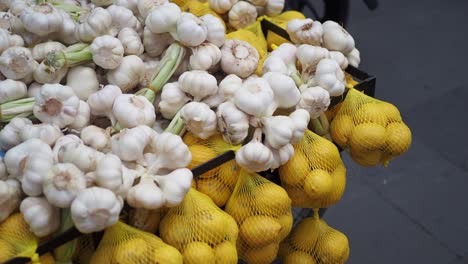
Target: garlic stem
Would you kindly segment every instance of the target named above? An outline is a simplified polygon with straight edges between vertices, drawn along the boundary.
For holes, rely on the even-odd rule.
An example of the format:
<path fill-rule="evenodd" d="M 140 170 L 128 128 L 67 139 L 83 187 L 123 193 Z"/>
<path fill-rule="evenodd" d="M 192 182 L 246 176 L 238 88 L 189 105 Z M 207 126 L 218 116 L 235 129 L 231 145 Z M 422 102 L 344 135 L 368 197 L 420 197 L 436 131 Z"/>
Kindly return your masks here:
<path fill-rule="evenodd" d="M 143 88 L 139 90 L 134 94 L 138 96 L 143 96 L 148 99 L 148 100 L 152 105 L 154 102 L 156 97 L 156 93 L 152 90 L 148 88 Z"/>
<path fill-rule="evenodd" d="M 180 64 L 185 55 L 186 51 L 184 47 L 183 47 L 178 43 L 172 43 L 168 48 L 165 54 L 161 60 L 152 78 L 151 83 L 149 88 L 157 94 L 172 76 Z"/>
<path fill-rule="evenodd" d="M 182 118 L 181 117 L 181 111 L 179 110 L 172 120 L 168 126 L 164 131 L 165 132 L 169 132 L 174 134 L 179 135 L 183 134 L 185 126 L 185 124 Z"/>
<path fill-rule="evenodd" d="M 155 233 L 157 230 L 159 222 L 160 216 L 160 212 L 157 210 L 150 210 L 142 208 L 132 208 L 133 212 L 131 214 L 130 219 L 130 223 L 132 226 L 144 231 L 151 233 Z"/>
<path fill-rule="evenodd" d="M 330 125 L 328 119 L 325 114 L 326 113 L 321 113 L 319 117 L 319 119 L 324 129 L 324 130 L 328 131 L 330 127 Z"/>
<path fill-rule="evenodd" d="M 14 117 L 18 117 L 20 116 L 25 117 L 31 115 L 33 111 L 33 109 L 35 102 L 35 98 L 31 97 L 32 98 L 26 98 L 13 101 L 5 103 L 0 105 L 0 122 L 7 122 L 14 118 Z"/>
<path fill-rule="evenodd" d="M 310 121 L 314 132 L 319 135 L 322 136 L 326 135 L 328 132 L 329 131 L 325 130 L 320 121 L 320 118 L 312 118 Z"/>
<path fill-rule="evenodd" d="M 288 67 L 289 72 L 290 72 L 289 76 L 293 79 L 297 87 L 300 87 L 303 83 L 302 79 L 295 65 L 293 64 L 289 64 Z"/>
<path fill-rule="evenodd" d="M 54 254 L 56 263 L 71 263 L 77 244 L 77 239 L 75 239 L 55 249 Z M 74 226 L 74 224 L 71 217 L 71 213 L 70 208 L 63 208 L 65 209 L 61 209 L 61 219 L 60 226 L 59 230 L 57 234 L 59 235 L 66 231 L 70 228 Z"/>
<path fill-rule="evenodd" d="M 47 67 L 52 71 L 60 70 L 64 67 L 72 67 L 82 63 L 91 62 L 93 57 L 93 55 L 88 45 L 84 46 L 81 50 L 73 51 L 55 51 L 48 54 L 47 55 L 44 62 Z M 82 46 L 76 48 L 78 49 L 82 47 Z"/>

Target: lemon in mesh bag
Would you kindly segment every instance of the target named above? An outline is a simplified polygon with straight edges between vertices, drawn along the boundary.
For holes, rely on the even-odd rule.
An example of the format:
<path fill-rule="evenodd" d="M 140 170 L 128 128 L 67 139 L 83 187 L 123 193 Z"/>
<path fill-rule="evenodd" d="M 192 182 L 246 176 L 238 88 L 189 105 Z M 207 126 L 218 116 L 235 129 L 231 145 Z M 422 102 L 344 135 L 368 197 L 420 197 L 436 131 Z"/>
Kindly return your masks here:
<path fill-rule="evenodd" d="M 231 160 L 201 175 L 195 179 L 195 188 L 199 191 L 209 196 L 214 201 L 217 206 L 221 207 L 225 205 L 235 187 L 240 171 L 240 167 L 236 164 L 235 160 Z M 192 155 L 192 160 L 188 167 L 191 169 L 208 161 L 230 150 L 235 151 L 240 148 L 240 145 L 234 146 L 225 142 L 221 134 L 216 134 L 205 140 L 194 137 L 191 133 L 187 133 L 182 140 L 187 144 Z"/>
<path fill-rule="evenodd" d="M 179 251 L 173 247 L 163 242 L 160 238 L 153 234 L 145 232 L 127 225 L 120 221 L 107 229 L 106 229 L 103 237 L 91 259 L 90 263 L 114 263 L 151 264 L 162 263 L 173 264 L 183 264 L 182 257 Z"/>
<path fill-rule="evenodd" d="M 399 110 L 394 105 L 368 96 L 354 89 L 350 89 L 336 116 L 333 120 L 331 124 L 330 130 L 333 141 L 343 148 L 348 149 L 353 160 L 363 166 L 373 166 L 383 163 L 386 167 L 390 160 L 406 152 L 410 147 L 412 138 L 411 131 L 402 120 Z"/>
<path fill-rule="evenodd" d="M 279 168 L 279 174 L 283 188 L 287 191 L 294 207 L 313 208 L 325 208 L 337 202 L 342 196 L 344 192 L 346 183 L 346 169 L 341 159 L 338 149 L 333 143 L 309 130 L 305 130 L 304 137 L 294 146 L 295 152 L 292 158 L 285 164 Z"/>
<path fill-rule="evenodd" d="M 262 19 L 265 19 L 283 29 L 286 30 L 287 25 L 290 20 L 295 19 L 305 19 L 305 15 L 297 11 L 286 11 L 277 16 L 273 17 L 268 17 L 266 16 Z M 272 31 L 269 31 L 266 38 L 269 49 L 273 46 L 278 46 L 282 44 L 287 42 L 290 43 L 290 41 L 289 40 L 284 38 Z"/>
<path fill-rule="evenodd" d="M 291 201 L 284 189 L 255 173 L 249 173 L 242 169 L 234 191 L 226 205 L 225 211 L 234 217 L 239 226 L 239 238 L 237 242 L 237 247 L 240 258 L 246 261 L 250 264 L 261 263 L 270 263 L 276 258 L 279 247 L 279 243 L 288 235 L 292 227 L 292 222 Z"/>
<path fill-rule="evenodd" d="M 323 220 L 318 217 L 317 211 L 313 217 L 305 218 L 293 229 L 291 233 L 281 244 L 279 254 L 282 263 L 287 264 L 344 264 L 348 259 L 350 250 L 347 237 L 339 231 L 331 227 Z"/>
<path fill-rule="evenodd" d="M 161 221 L 159 230 L 162 239 L 182 252 L 184 263 L 188 264 L 193 263 L 218 263 L 237 264 L 237 259 L 236 242 L 238 235 L 238 228 L 234 219 L 215 205 L 213 201 L 206 195 L 192 188 L 186 196 L 181 204 L 170 209 Z"/>

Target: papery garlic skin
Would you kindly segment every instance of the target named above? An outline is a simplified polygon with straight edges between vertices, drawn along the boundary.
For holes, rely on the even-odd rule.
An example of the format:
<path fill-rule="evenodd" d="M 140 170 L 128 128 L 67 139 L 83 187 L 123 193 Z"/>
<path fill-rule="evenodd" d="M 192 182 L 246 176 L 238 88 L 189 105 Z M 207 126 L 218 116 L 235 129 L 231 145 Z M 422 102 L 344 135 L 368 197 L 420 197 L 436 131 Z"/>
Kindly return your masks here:
<path fill-rule="evenodd" d="M 192 54 L 190 57 L 190 66 L 192 70 L 204 70 L 206 71 L 212 68 L 220 62 L 221 58 L 221 51 L 215 44 L 209 43 L 202 43 L 202 44 L 192 49 Z"/>
<path fill-rule="evenodd" d="M 0 104 L 12 101 L 26 97 L 27 93 L 27 88 L 25 84 L 19 81 L 12 80 L 8 79 L 5 80 L 1 81 L 0 82 Z"/>
<path fill-rule="evenodd" d="M 258 51 L 247 42 L 236 39 L 227 39 L 221 50 L 222 54 L 221 62 L 221 66 L 224 72 L 228 74 L 235 74 L 241 78 L 245 78 L 249 76 L 254 73 L 257 67 L 259 60 L 259 56 Z"/>
<path fill-rule="evenodd" d="M 105 9 L 101 7 L 98 7 L 91 10 L 90 14 L 84 14 L 80 16 L 79 22 L 75 30 L 75 34 L 78 39 L 83 42 L 91 42 L 97 37 L 109 34 L 112 26 L 112 17 L 109 12 Z"/>
<path fill-rule="evenodd" d="M 48 202 L 46 198 L 42 197 L 27 197 L 21 202 L 20 209 L 25 221 L 28 223 L 30 229 L 36 236 L 40 237 L 44 237 L 54 233 L 56 231 L 57 231 L 60 225 L 60 216 L 59 209 L 53 206 Z"/>
<path fill-rule="evenodd" d="M 59 154 L 62 155 L 62 151 L 61 148 L 66 145 L 70 143 L 77 143 L 78 145 L 83 143 L 81 139 L 77 136 L 73 134 L 67 134 L 57 139 L 54 145 L 52 150 L 54 163 L 58 163 L 59 161 Z"/>
<path fill-rule="evenodd" d="M 212 75 L 205 71 L 193 70 L 192 71 L 184 72 L 179 78 L 178 82 L 180 90 L 189 94 L 193 96 L 195 101 L 199 101 L 206 97 L 217 93 L 218 89 L 216 78 Z"/>
<path fill-rule="evenodd" d="M 0 131 L 0 149 L 4 150 L 8 150 L 16 146 L 22 142 L 23 142 L 21 135 L 22 132 L 26 126 L 31 125 L 32 125 L 32 123 L 29 119 L 25 118 L 21 118 L 15 117 L 1 130 Z"/>
<path fill-rule="evenodd" d="M 56 51 L 60 51 L 66 48 L 66 46 L 59 42 L 55 41 L 47 41 L 49 42 L 40 43 L 36 45 L 32 48 L 32 55 L 35 60 L 39 62 L 41 62 L 46 56 L 49 52 Z"/>
<path fill-rule="evenodd" d="M 129 205 L 135 208 L 143 208 L 148 210 L 152 210 L 157 209 L 163 206 L 165 202 L 164 195 L 162 191 L 155 183 L 151 176 L 144 175 L 141 179 L 139 184 L 134 186 L 128 191 L 126 199 Z"/>
<path fill-rule="evenodd" d="M 69 45 L 74 44 L 79 42 L 77 37 L 76 36 L 75 32 L 77 25 L 77 24 L 69 14 L 63 10 L 59 9 L 60 14 L 61 12 L 62 18 L 62 23 L 60 29 L 54 37 L 61 42 L 62 42 Z"/>
<path fill-rule="evenodd" d="M 191 161 L 192 157 L 187 145 L 182 141 L 181 137 L 168 132 L 160 133 L 159 136 L 152 139 L 150 144 L 154 151 L 154 153 L 149 153 L 145 154 L 145 159 L 149 166 L 148 172 L 152 173 L 157 173 L 161 169 L 166 169 L 170 170 L 187 167 Z"/>
<path fill-rule="evenodd" d="M 110 133 L 107 131 L 99 127 L 92 125 L 91 125 L 82 129 L 80 134 L 80 138 L 83 140 L 84 144 L 85 144 L 99 151 L 103 151 L 108 148 L 110 147 Z"/>
<path fill-rule="evenodd" d="M 71 217 L 77 229 L 83 233 L 90 233 L 102 230 L 116 223 L 119 219 L 119 215 L 123 205 L 122 200 L 117 197 L 113 192 L 107 189 L 98 187 L 90 187 L 92 188 L 85 189 L 80 192 L 71 205 Z"/>
<path fill-rule="evenodd" d="M 156 116 L 154 106 L 150 103 L 146 97 L 142 96 L 138 96 L 131 94 L 122 94 L 117 97 L 114 102 L 113 107 L 113 113 L 117 120 L 121 126 L 127 128 L 131 128 L 135 127 L 139 125 L 146 125 L 151 126 L 155 121 Z"/>
<path fill-rule="evenodd" d="M 122 94 L 121 90 L 118 86 L 112 85 L 106 85 L 100 90 L 94 93 L 89 96 L 87 101 L 90 107 L 91 114 L 97 116 L 108 116 L 111 121 L 115 122 L 115 118 L 113 114 L 112 109 L 114 102 L 117 97 Z"/>
<path fill-rule="evenodd" d="M 264 60 L 262 71 L 263 69 L 263 73 L 267 73 L 270 72 L 283 74 L 287 75 L 289 72 L 288 67 L 281 58 L 277 56 L 272 56 L 271 53 L 265 61 Z"/>
<path fill-rule="evenodd" d="M 294 130 L 293 135 L 290 142 L 291 144 L 295 144 L 299 142 L 303 137 L 305 132 L 308 128 L 308 125 L 311 117 L 310 116 L 309 112 L 303 109 L 297 109 L 292 113 L 288 116 L 293 120 L 294 124 Z"/>
<path fill-rule="evenodd" d="M 234 4 L 238 2 L 238 0 L 208 0 L 210 8 L 214 10 L 216 13 L 223 14 L 227 12 L 232 8 Z"/>
<path fill-rule="evenodd" d="M 329 57 L 329 51 L 325 48 L 313 46 L 307 44 L 303 44 L 297 48 L 296 55 L 301 64 L 302 68 L 302 78 L 306 80 L 313 75 L 316 70 L 318 63 L 322 60 Z"/>
<path fill-rule="evenodd" d="M 165 50 L 168 46 L 174 42 L 174 39 L 171 34 L 167 33 L 162 33 L 158 34 L 151 32 L 146 26 L 144 29 L 143 42 L 145 53 L 153 57 L 155 57 L 161 55 Z"/>
<path fill-rule="evenodd" d="M 328 91 L 319 86 L 309 87 L 303 90 L 302 95 L 301 93 L 301 98 L 297 106 L 298 109 L 303 109 L 309 112 L 311 118 L 317 118 L 328 109 L 328 107 L 330 104 L 330 96 Z"/>
<path fill-rule="evenodd" d="M 139 83 L 140 87 L 149 87 L 151 83 L 154 74 L 156 70 L 160 63 L 160 61 L 158 57 L 155 58 L 147 55 L 148 54 L 144 54 L 140 57 L 143 59 L 144 65 L 145 71 L 144 69 L 144 74 L 142 78 Z"/>
<path fill-rule="evenodd" d="M 284 63 L 288 65 L 291 64 L 295 64 L 296 62 L 297 57 L 296 55 L 297 51 L 297 47 L 293 44 L 289 43 L 282 43 L 277 49 L 273 50 L 270 54 L 270 56 L 276 56 L 280 58 L 284 61 Z"/>
<path fill-rule="evenodd" d="M 111 148 L 113 153 L 119 157 L 123 161 L 132 161 L 143 160 L 143 153 L 145 149 L 151 140 L 153 134 L 151 130 L 148 126 L 138 126 L 134 128 L 126 129 L 121 130 L 118 134 L 113 135 L 111 139 Z"/>
<path fill-rule="evenodd" d="M 225 38 L 225 27 L 223 23 L 219 18 L 215 16 L 210 14 L 206 14 L 206 15 L 200 17 L 200 18 L 205 24 L 207 28 L 207 39 L 206 39 L 208 42 L 220 47 L 224 44 Z"/>
<path fill-rule="evenodd" d="M 301 95 L 292 78 L 286 75 L 277 73 L 273 73 L 269 72 L 270 73 L 265 73 L 262 77 L 268 82 L 275 96 L 275 100 L 277 103 L 279 108 L 289 108 L 295 106 L 299 102 Z"/>
<path fill-rule="evenodd" d="M 26 141 L 32 138 L 36 138 L 42 141 L 52 147 L 59 138 L 63 136 L 63 134 L 58 126 L 51 124 L 46 124 L 40 123 L 42 124 L 30 124 L 23 127 L 25 128 L 21 130 L 21 137 L 22 141 Z"/>
<path fill-rule="evenodd" d="M 96 37 L 93 41 L 90 46 L 91 53 L 93 54 L 93 60 L 95 64 L 105 69 L 116 69 L 122 63 L 123 59 L 124 52 L 124 48 L 120 40 L 114 37 L 107 35 Z"/>
<path fill-rule="evenodd" d="M 164 194 L 165 203 L 164 205 L 168 207 L 173 207 L 179 205 L 183 200 L 188 191 L 190 190 L 193 177 L 192 173 L 189 169 L 185 168 L 180 168 L 182 169 L 177 169 L 166 175 L 162 176 L 156 176 L 156 179 L 160 187 Z"/>
<path fill-rule="evenodd" d="M 72 88 L 75 94 L 79 99 L 83 100 L 87 100 L 90 95 L 98 91 L 99 87 L 99 82 L 96 73 L 92 68 L 80 66 L 77 66 L 70 69 L 67 76 L 67 80 L 66 85 Z"/>
<path fill-rule="evenodd" d="M 139 16 L 140 15 L 137 7 L 138 3 L 138 0 L 114 0 L 113 4 L 115 5 L 124 7 L 132 11 L 135 15 L 135 16 Z"/>
<path fill-rule="evenodd" d="M 329 54 L 330 58 L 336 61 L 342 70 L 344 70 L 347 68 L 348 64 L 348 60 L 343 54 L 343 53 L 335 51 L 330 51 Z"/>
<path fill-rule="evenodd" d="M 37 62 L 35 62 L 29 49 L 23 47 L 19 47 L 13 46 L 3 51 L 0 57 L 0 71 L 5 77 L 9 79 L 18 80 L 24 78 L 33 73 L 34 70 L 37 65 Z"/>
<path fill-rule="evenodd" d="M 254 5 L 244 1 L 240 1 L 236 3 L 235 3 L 229 11 L 228 15 L 229 19 L 229 24 L 235 28 L 238 29 L 243 28 L 251 24 L 256 21 L 257 15 L 258 15 L 257 10 Z"/>
<path fill-rule="evenodd" d="M 194 15 L 190 13 L 183 12 L 177 21 L 177 37 L 182 44 L 193 47 L 197 46 L 204 42 L 207 38 L 208 31 L 206 26 L 204 22 Z"/>
<path fill-rule="evenodd" d="M 171 3 L 167 3 L 153 9 L 148 15 L 145 20 L 145 24 L 148 29 L 152 32 L 157 34 L 169 32 L 175 32 L 179 18 L 181 15 L 181 11 L 179 7 L 175 4 Z"/>
<path fill-rule="evenodd" d="M 75 119 L 78 113 L 79 103 L 79 98 L 74 93 L 71 87 L 65 86 L 58 84 L 44 84 L 41 88 L 40 96 L 35 97 L 35 104 L 33 110 L 35 117 L 39 119 L 41 122 L 46 123 L 54 124 L 62 128 L 72 123 Z"/>
<path fill-rule="evenodd" d="M 221 132 L 224 140 L 232 145 L 236 145 L 242 143 L 248 135 L 249 125 L 249 117 L 245 113 L 240 110 L 231 102 L 224 102 L 218 106 L 216 114 L 217 116 L 217 123 L 219 131 Z"/>
<path fill-rule="evenodd" d="M 216 133 L 217 126 L 216 119 L 216 115 L 214 111 L 209 108 L 209 106 L 203 103 L 195 102 L 190 102 L 182 107 L 180 111 L 182 120 L 183 119 L 187 129 L 193 134 L 197 137 L 202 139 L 206 139 Z"/>
<path fill-rule="evenodd" d="M 35 82 L 34 82 L 30 84 L 27 90 L 27 97 L 36 97 L 39 93 L 40 95 L 40 89 L 42 85 L 42 84 Z"/>
<path fill-rule="evenodd" d="M 276 149 L 280 149 L 287 144 L 289 144 L 293 136 L 294 130 L 295 128 L 293 120 L 287 116 L 273 116 L 262 119 L 263 127 L 263 132 L 265 135 L 265 140 L 268 144 L 270 146 Z"/>
<path fill-rule="evenodd" d="M 34 81 L 42 84 L 51 83 L 60 83 L 62 80 L 67 74 L 69 68 L 63 67 L 62 68 L 58 70 L 50 71 L 48 66 L 46 66 L 43 61 L 42 63 L 38 64 L 33 73 L 33 75 Z"/>
<path fill-rule="evenodd" d="M 155 8 L 170 2 L 167 0 L 138 0 L 137 6 L 139 13 L 142 16 L 140 17 L 146 18 L 151 11 Z"/>
<path fill-rule="evenodd" d="M 339 51 L 346 55 L 350 53 L 355 47 L 355 42 L 353 37 L 342 27 L 337 23 L 333 21 L 326 21 L 323 25 L 323 46 L 328 49 L 334 51 Z"/>
<path fill-rule="evenodd" d="M 267 0 L 265 7 L 265 14 L 268 16 L 276 16 L 280 14 L 283 11 L 285 3 L 285 0 Z"/>
<path fill-rule="evenodd" d="M 314 21 L 309 18 L 304 19 L 293 19 L 288 22 L 287 27 L 287 31 L 292 41 L 297 44 L 308 44 L 317 46 L 321 44 L 323 34 L 323 30 L 322 25 L 319 21 Z"/>
<path fill-rule="evenodd" d="M 21 193 L 20 184 L 14 179 L 9 179 L 7 180 L 0 180 L 0 208 L 3 208 L 0 211 L 0 223 L 7 219 L 14 211 L 18 209 L 21 201 Z"/>
<path fill-rule="evenodd" d="M 143 76 L 144 72 L 144 64 L 142 60 L 138 56 L 134 55 L 130 55 L 124 57 L 121 64 L 116 68 L 112 70 L 108 71 L 107 76 L 109 83 L 117 86 L 121 88 L 121 90 L 125 92 L 134 88 L 137 86 Z"/>
<path fill-rule="evenodd" d="M 133 29 L 136 31 L 141 29 L 141 24 L 132 12 L 132 11 L 124 7 L 115 5 L 111 5 L 106 9 L 111 16 L 112 20 L 111 28 L 109 31 L 110 35 L 115 36 L 124 28 L 128 27 Z"/>
<path fill-rule="evenodd" d="M 315 79 L 318 85 L 323 88 L 329 92 L 330 96 L 338 96 L 344 93 L 345 85 L 346 85 L 344 72 L 341 69 L 337 62 L 332 59 L 323 59 L 318 63 L 315 75 Z"/>
<path fill-rule="evenodd" d="M 230 100 L 234 95 L 237 89 L 239 89 L 242 85 L 242 79 L 237 76 L 238 75 L 232 74 L 228 74 L 219 84 L 219 89 L 222 94 L 226 100 Z"/>
<path fill-rule="evenodd" d="M 242 167 L 248 171 L 253 172 L 259 172 L 264 171 L 272 167 L 273 161 L 273 155 L 269 148 L 264 145 L 260 142 L 253 140 L 240 148 L 236 153 L 236 162 Z"/>
<path fill-rule="evenodd" d="M 272 148 L 267 145 L 270 149 L 272 153 L 273 157 L 273 161 L 271 167 L 271 169 L 276 169 L 285 164 L 293 157 L 294 153 L 294 147 L 290 144 L 286 144 L 286 145 L 282 147 L 279 149 Z"/>
<path fill-rule="evenodd" d="M 121 161 L 119 157 L 111 153 L 107 153 L 98 163 L 96 168 L 95 175 L 95 181 L 98 186 L 109 189 L 115 193 L 119 191 L 121 186 L 123 182 L 123 166 Z"/>
<path fill-rule="evenodd" d="M 361 60 L 360 57 L 360 53 L 358 49 L 356 48 L 355 48 L 345 57 L 348 59 L 349 65 L 354 66 L 352 67 L 358 68 Z"/>
<path fill-rule="evenodd" d="M 80 141 L 69 140 L 63 144 L 59 144 L 60 138 L 54 147 L 54 151 L 57 155 L 58 162 L 63 163 L 72 163 L 85 173 L 87 173 L 91 171 L 95 171 L 98 162 L 104 155 L 104 154 L 94 149 L 83 144 L 79 138 L 76 138 Z"/>
<path fill-rule="evenodd" d="M 130 28 L 126 27 L 121 30 L 118 35 L 118 38 L 121 42 L 123 46 L 125 55 L 140 55 L 144 52 L 144 47 L 142 42 L 137 32 L 132 28 Z"/>
<path fill-rule="evenodd" d="M 268 83 L 265 79 L 261 78 L 250 78 L 245 80 L 243 84 L 240 88 L 236 90 L 233 101 L 238 108 L 248 114 L 259 117 L 271 115 L 275 109 L 274 95 L 273 91 Z"/>
<path fill-rule="evenodd" d="M 58 32 L 61 26 L 63 20 L 61 15 L 59 11 L 54 7 L 51 4 L 45 3 L 37 5 L 24 9 L 21 13 L 20 17 L 25 29 L 32 33 L 36 34 L 40 36 L 45 36 L 49 34 L 54 32 Z"/>
<path fill-rule="evenodd" d="M 75 118 L 75 119 L 69 126 L 69 128 L 79 131 L 90 124 L 91 115 L 90 110 L 91 112 L 89 105 L 84 101 L 80 100 L 78 109 L 78 113 Z"/>
<path fill-rule="evenodd" d="M 43 182 L 43 188 L 44 194 L 47 199 L 49 203 L 60 208 L 68 208 L 77 195 L 79 191 L 80 191 L 86 188 L 86 180 L 83 172 L 79 170 L 76 166 L 70 163 L 60 163 L 54 165 L 44 177 Z"/>
<path fill-rule="evenodd" d="M 168 83 L 164 85 L 161 93 L 161 100 L 158 106 L 160 112 L 164 118 L 168 119 L 172 119 L 176 115 L 180 108 L 184 105 L 191 100 L 179 87 L 178 83 L 177 82 L 173 83 Z"/>

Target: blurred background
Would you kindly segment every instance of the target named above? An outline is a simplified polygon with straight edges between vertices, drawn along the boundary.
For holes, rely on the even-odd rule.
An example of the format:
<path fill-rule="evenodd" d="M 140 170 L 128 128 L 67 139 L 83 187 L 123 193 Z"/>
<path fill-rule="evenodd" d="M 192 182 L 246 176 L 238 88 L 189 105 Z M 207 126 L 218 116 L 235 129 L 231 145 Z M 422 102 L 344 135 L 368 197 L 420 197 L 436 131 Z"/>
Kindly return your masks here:
<path fill-rule="evenodd" d="M 348 169 L 347 188 L 341 201 L 327 211 L 324 217 L 330 225 L 345 233 L 349 237 L 351 250 L 349 264 L 386 263 L 422 263 L 455 264 L 468 263 L 468 125 L 463 114 L 467 111 L 468 85 L 466 81 L 467 67 L 468 28 L 466 22 L 468 10 L 468 0 L 404 0 L 380 1 L 377 9 L 372 11 L 360 0 L 349 1 L 349 9 L 346 27 L 356 41 L 356 46 L 361 52 L 361 69 L 377 77 L 376 97 L 394 104 L 399 108 L 404 120 L 413 131 L 413 143 L 409 152 L 391 162 L 388 168 L 360 168 L 344 152 L 343 156 Z M 325 13 L 323 0 L 309 0 L 320 16 Z M 306 14 L 312 18 L 316 15 L 305 7 Z"/>

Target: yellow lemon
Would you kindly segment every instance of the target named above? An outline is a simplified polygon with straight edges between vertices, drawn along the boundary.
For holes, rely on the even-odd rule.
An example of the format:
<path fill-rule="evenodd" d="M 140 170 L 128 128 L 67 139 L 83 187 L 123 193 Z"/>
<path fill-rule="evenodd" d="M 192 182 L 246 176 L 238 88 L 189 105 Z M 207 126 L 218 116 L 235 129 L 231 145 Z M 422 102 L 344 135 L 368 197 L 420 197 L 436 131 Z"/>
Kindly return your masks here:
<path fill-rule="evenodd" d="M 236 196 L 232 195 L 227 202 L 225 207 L 225 211 L 233 217 L 237 222 L 241 222 L 247 217 L 252 214 L 254 209 L 253 206 L 254 204 L 252 200 L 253 200 L 253 196 L 248 196 L 247 194 L 243 193 L 237 193 Z"/>
<path fill-rule="evenodd" d="M 383 161 L 383 155 L 382 151 L 378 150 L 369 150 L 357 151 L 351 150 L 350 155 L 353 160 L 360 165 L 366 167 L 370 167 L 375 166 L 379 164 Z"/>
<path fill-rule="evenodd" d="M 197 264 L 201 263 L 214 264 L 216 263 L 216 259 L 214 250 L 206 243 L 200 242 L 194 242 L 189 244 L 188 244 L 183 251 L 183 263 L 186 264 Z"/>
<path fill-rule="evenodd" d="M 249 246 L 254 247 L 261 247 L 269 244 L 275 242 L 279 242 L 279 235 L 282 227 L 279 222 L 275 219 L 271 217 L 265 216 L 251 216 L 246 218 L 243 222 L 240 227 L 240 236 Z"/>
<path fill-rule="evenodd" d="M 224 215 L 218 212 L 211 210 L 204 210 L 194 215 L 192 219 L 190 224 L 193 229 L 193 231 L 196 235 L 196 240 L 200 240 L 206 242 L 210 244 L 216 244 L 220 242 L 225 238 L 226 230 L 226 224 Z"/>
<path fill-rule="evenodd" d="M 271 182 L 267 182 L 259 186 L 255 190 L 255 207 L 254 207 L 257 211 L 267 215 L 277 217 L 287 212 L 290 208 L 291 204 L 291 200 L 288 195 L 286 191 L 281 187 Z"/>
<path fill-rule="evenodd" d="M 375 123 L 381 125 L 385 127 L 387 123 L 388 119 L 386 114 L 382 112 L 382 110 L 380 106 L 383 105 L 379 102 L 370 102 L 361 106 L 361 107 L 353 116 L 353 120 L 355 124 L 370 123 Z"/>
<path fill-rule="evenodd" d="M 260 248 L 253 248 L 246 251 L 244 255 L 246 261 L 250 264 L 268 264 L 272 263 L 275 259 L 277 255 L 279 247 L 279 243 L 273 243 Z"/>
<path fill-rule="evenodd" d="M 217 177 L 213 177 L 207 179 L 201 178 L 197 180 L 197 190 L 209 196 L 217 206 L 221 207 L 225 205 L 230 196 L 233 190 L 227 186 L 220 181 Z"/>
<path fill-rule="evenodd" d="M 317 263 L 314 257 L 302 251 L 293 251 L 285 257 L 283 263 L 286 264 L 315 264 Z"/>
<path fill-rule="evenodd" d="M 218 167 L 218 176 L 221 181 L 228 186 L 232 187 L 232 189 L 234 188 L 238 180 L 240 171 L 241 169 L 234 160 L 232 160 Z"/>
<path fill-rule="evenodd" d="M 286 191 L 287 191 L 289 196 L 291 200 L 291 205 L 294 207 L 309 207 L 310 201 L 310 199 L 304 189 L 303 184 L 302 186 L 292 187 L 285 185 L 287 186 L 284 186 Z"/>
<path fill-rule="evenodd" d="M 385 127 L 375 123 L 364 123 L 359 125 L 354 128 L 350 138 L 350 142 L 351 150 L 360 152 L 366 150 L 374 150 L 381 149 L 385 145 L 386 131 Z"/>
<path fill-rule="evenodd" d="M 344 147 L 348 144 L 348 140 L 351 134 L 354 127 L 354 124 L 352 118 L 348 115 L 341 114 L 343 115 L 338 115 L 334 118 L 332 122 L 331 121 L 330 130 L 331 136 L 334 142 L 335 142 L 342 147 Z"/>
<path fill-rule="evenodd" d="M 289 213 L 278 217 L 277 221 L 280 223 L 281 227 L 279 234 L 280 241 L 281 241 L 287 237 L 291 231 L 293 223 L 293 217 L 291 213 Z"/>
<path fill-rule="evenodd" d="M 189 242 L 195 240 L 195 235 L 190 227 L 190 225 L 186 223 L 183 217 L 174 217 L 174 215 L 169 215 L 169 213 L 166 217 L 162 218 L 159 229 L 161 237 L 165 242 L 179 249 Z"/>
<path fill-rule="evenodd" d="M 29 226 L 24 219 L 22 213 L 15 213 L 17 214 L 10 215 L 4 222 L 0 224 L 0 236 L 4 241 L 16 246 L 17 247 L 20 245 L 26 247 L 29 245 L 34 245 L 39 239 L 30 231 Z"/>
<path fill-rule="evenodd" d="M 190 145 L 189 149 L 192 155 L 192 159 L 190 164 L 187 167 L 191 169 L 216 157 L 217 153 L 212 149 L 206 146 L 200 145 Z M 218 171 L 217 167 L 201 175 L 200 174 L 200 178 L 209 178 L 215 176 Z"/>
<path fill-rule="evenodd" d="M 305 153 L 310 161 L 310 165 L 312 169 L 322 169 L 327 171 L 332 172 L 336 166 L 342 163 L 337 147 L 333 143 L 328 140 L 317 135 L 313 135 L 313 140 L 310 145 L 308 149 Z"/>
<path fill-rule="evenodd" d="M 140 238 L 132 238 L 121 242 L 118 244 L 113 253 L 115 262 L 120 263 L 138 263 L 146 260 L 150 251 L 150 247 L 144 239 Z"/>
<path fill-rule="evenodd" d="M 402 120 L 400 112 L 397 107 L 390 103 L 385 102 L 381 102 L 381 104 L 379 104 L 380 111 L 387 117 L 388 122 L 401 122 Z"/>
<path fill-rule="evenodd" d="M 411 144 L 412 138 L 411 130 L 404 123 L 400 122 L 391 123 L 387 126 L 386 135 L 386 140 L 385 151 L 389 153 L 389 154 L 393 156 L 397 156 L 402 154 L 406 152 L 409 148 Z"/>
<path fill-rule="evenodd" d="M 305 180 L 304 185 L 304 189 L 307 194 L 315 205 L 319 205 L 330 191 L 333 185 L 333 180 L 330 174 L 326 170 L 315 169 L 309 173 Z"/>
<path fill-rule="evenodd" d="M 238 259 L 236 246 L 234 242 L 228 241 L 226 241 L 221 243 L 214 247 L 215 254 L 216 258 L 216 263 L 219 264 L 236 264 L 238 263 Z"/>
<path fill-rule="evenodd" d="M 15 256 L 15 251 L 14 247 L 10 244 L 1 239 L 0 240 L 0 263 L 6 262 L 8 260 Z"/>
<path fill-rule="evenodd" d="M 349 247 L 349 243 L 347 237 L 342 233 L 330 227 L 328 227 L 326 231 L 317 244 L 315 251 L 318 259 L 320 259 L 320 263 L 329 264 L 344 264 L 348 260 L 350 251 Z"/>
<path fill-rule="evenodd" d="M 159 246 L 155 248 L 153 252 L 153 257 L 152 261 L 154 261 L 153 263 L 158 264 L 156 263 L 173 264 L 182 264 L 183 262 L 183 258 L 181 253 L 175 248 L 171 246 L 167 245 L 163 246 Z"/>
<path fill-rule="evenodd" d="M 296 149 L 294 154 L 292 158 L 285 164 L 279 167 L 279 174 L 282 182 L 292 186 L 298 185 L 302 184 L 304 179 L 311 169 L 310 170 L 309 162 L 307 158 L 302 151 Z"/>
<path fill-rule="evenodd" d="M 344 165 L 339 165 L 331 174 L 331 176 L 333 180 L 333 184 L 331 189 L 327 196 L 327 204 L 323 206 L 325 207 L 329 207 L 327 206 L 334 204 L 340 200 L 344 192 L 346 184 L 346 169 Z"/>
<path fill-rule="evenodd" d="M 227 214 L 226 215 L 225 219 L 226 225 L 226 239 L 227 239 L 231 241 L 236 241 L 238 237 L 239 231 L 239 229 L 237 223 L 233 217 Z"/>
<path fill-rule="evenodd" d="M 307 218 L 304 218 L 295 228 L 291 234 L 289 240 L 292 246 L 298 249 L 305 251 L 311 250 L 316 244 L 319 237 L 319 231 L 318 227 L 319 225 L 319 221 L 311 217 Z"/>

